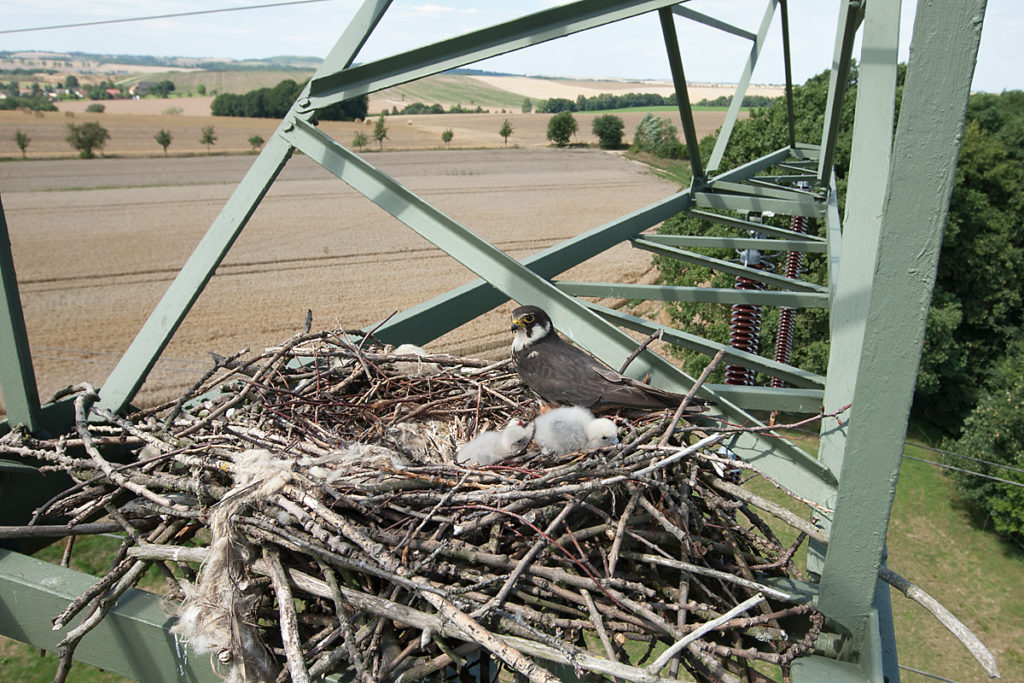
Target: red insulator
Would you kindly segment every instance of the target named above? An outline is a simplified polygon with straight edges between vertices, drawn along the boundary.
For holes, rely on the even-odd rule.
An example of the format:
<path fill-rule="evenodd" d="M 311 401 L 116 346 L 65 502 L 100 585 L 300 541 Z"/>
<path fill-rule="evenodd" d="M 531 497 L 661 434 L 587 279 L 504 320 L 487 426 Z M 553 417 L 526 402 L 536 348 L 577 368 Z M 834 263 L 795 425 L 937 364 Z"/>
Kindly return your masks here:
<path fill-rule="evenodd" d="M 791 356 L 796 309 L 785 307 L 780 310 L 774 358 L 777 362 L 788 364 Z M 800 274 L 802 263 L 802 252 L 790 251 L 787 255 L 785 270 L 786 277 L 796 279 Z M 794 216 L 791 220 L 790 230 L 803 234 L 807 232 L 808 218 L 801 216 Z M 769 385 L 773 387 L 784 387 L 784 380 L 774 376 Z"/>
<path fill-rule="evenodd" d="M 730 347 L 756 354 L 758 353 L 762 316 L 761 307 L 743 304 L 732 305 L 730 325 Z M 725 376 L 725 384 L 750 386 L 754 384 L 755 371 L 731 363 L 726 369 Z M 744 277 L 736 276 L 734 289 L 755 290 L 763 290 L 767 287 L 764 283 Z M 763 269 L 764 264 L 757 264 L 752 267 Z"/>

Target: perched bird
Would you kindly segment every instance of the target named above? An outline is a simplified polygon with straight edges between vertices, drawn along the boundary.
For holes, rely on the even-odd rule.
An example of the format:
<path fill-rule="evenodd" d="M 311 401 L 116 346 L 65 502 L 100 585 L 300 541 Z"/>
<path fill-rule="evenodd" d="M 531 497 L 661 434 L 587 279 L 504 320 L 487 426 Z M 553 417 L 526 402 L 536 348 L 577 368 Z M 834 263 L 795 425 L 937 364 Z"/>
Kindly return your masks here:
<path fill-rule="evenodd" d="M 529 428 L 522 421 L 513 421 L 500 432 L 489 430 L 482 432 L 461 447 L 456 456 L 458 464 L 483 466 L 490 465 L 517 454 L 526 449 L 533 437 L 533 429 Z"/>
<path fill-rule="evenodd" d="M 512 312 L 512 357 L 514 365 L 522 381 L 543 399 L 556 404 L 582 406 L 594 411 L 617 408 L 646 409 L 676 408 L 681 402 L 684 396 L 659 389 L 620 374 L 583 350 L 563 340 L 557 333 L 548 314 L 537 306 L 522 306 Z"/>
<path fill-rule="evenodd" d="M 543 413 L 534 420 L 534 441 L 544 454 L 560 455 L 589 448 L 597 448 L 618 443 L 618 431 L 615 423 L 606 418 L 597 418 L 587 409 L 580 406 L 563 406 Z"/>

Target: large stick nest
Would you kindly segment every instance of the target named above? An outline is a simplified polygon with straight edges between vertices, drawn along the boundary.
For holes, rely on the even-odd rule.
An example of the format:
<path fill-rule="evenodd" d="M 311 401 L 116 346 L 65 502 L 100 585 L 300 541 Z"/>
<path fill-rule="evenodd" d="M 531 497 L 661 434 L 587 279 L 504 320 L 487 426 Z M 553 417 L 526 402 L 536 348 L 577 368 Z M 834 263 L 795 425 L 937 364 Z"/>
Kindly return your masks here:
<path fill-rule="evenodd" d="M 411 356 L 339 331 L 301 335 L 255 357 L 224 358 L 179 402 L 121 418 L 97 407 L 95 391 L 84 385 L 77 390 L 78 433 L 47 442 L 16 434 L 5 436 L 0 452 L 36 459 L 73 477 L 77 484 L 36 511 L 32 524 L 60 523 L 79 533 L 96 520 L 95 529 L 121 528 L 129 533 L 101 586 L 80 597 L 53 621 L 62 627 L 83 609 L 97 622 L 111 603 L 155 563 L 168 579 L 178 632 L 199 653 L 209 653 L 231 680 L 307 680 L 349 666 L 362 681 L 417 680 L 460 665 L 473 652 L 535 680 L 549 680 L 554 662 L 580 676 L 598 673 L 633 681 L 672 680 L 680 668 L 699 680 L 759 680 L 772 667 L 787 676 L 790 661 L 815 646 L 823 616 L 782 587 L 781 579 L 800 578 L 792 557 L 803 536 L 787 547 L 736 492 L 736 474 L 718 444 L 727 433 L 703 426 L 670 427 L 670 415 L 614 416 L 622 441 L 617 446 L 554 458 L 530 451 L 485 468 L 457 465 L 456 448 L 479 431 L 534 417 L 540 405 L 505 364 L 443 356 Z M 85 628 L 70 631 L 61 648 L 67 666 Z"/>

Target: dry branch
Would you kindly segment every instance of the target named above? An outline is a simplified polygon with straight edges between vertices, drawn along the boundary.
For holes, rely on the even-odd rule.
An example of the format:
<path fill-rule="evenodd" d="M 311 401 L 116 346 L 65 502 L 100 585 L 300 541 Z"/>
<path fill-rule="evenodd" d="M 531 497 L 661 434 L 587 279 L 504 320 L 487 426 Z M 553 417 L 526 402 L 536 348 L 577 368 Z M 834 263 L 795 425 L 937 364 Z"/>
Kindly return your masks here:
<path fill-rule="evenodd" d="M 109 576 L 58 616 L 59 626 L 86 608 L 93 624 L 143 567 L 155 562 L 172 568 L 184 594 L 176 629 L 199 651 L 252 680 L 308 680 L 347 666 L 362 680 L 410 680 L 461 662 L 472 648 L 484 648 L 509 668 L 532 680 L 555 681 L 542 663 L 555 662 L 625 681 L 667 681 L 658 672 L 672 658 L 699 680 L 731 681 L 753 661 L 769 662 L 787 676 L 790 660 L 813 649 L 824 618 L 796 597 L 771 587 L 772 579 L 791 578 L 794 547 L 784 547 L 751 507 L 764 509 L 810 537 L 824 537 L 818 528 L 715 476 L 713 447 L 734 430 L 706 430 L 694 444 L 670 414 L 617 419 L 623 439 L 614 447 L 550 458 L 532 450 L 483 469 L 456 464 L 456 449 L 478 432 L 536 416 L 539 406 L 506 364 L 444 355 L 398 355 L 369 337 L 338 330 L 301 334 L 261 354 L 220 359 L 187 395 L 158 412 L 121 417 L 95 409 L 95 389 L 78 386 L 76 433 L 56 440 L 4 437 L 0 453 L 44 463 L 78 477 L 79 483 L 38 510 L 31 527 L 0 530 L 5 535 L 125 531 L 127 541 Z M 626 660 L 629 640 L 675 648 L 651 665 Z M 128 458 L 115 462 L 102 448 L 118 441 Z M 770 605 L 747 619 L 734 616 L 766 599 Z M 66 638 L 67 667 L 80 632 Z M 583 645 L 592 636 L 595 652 Z"/>

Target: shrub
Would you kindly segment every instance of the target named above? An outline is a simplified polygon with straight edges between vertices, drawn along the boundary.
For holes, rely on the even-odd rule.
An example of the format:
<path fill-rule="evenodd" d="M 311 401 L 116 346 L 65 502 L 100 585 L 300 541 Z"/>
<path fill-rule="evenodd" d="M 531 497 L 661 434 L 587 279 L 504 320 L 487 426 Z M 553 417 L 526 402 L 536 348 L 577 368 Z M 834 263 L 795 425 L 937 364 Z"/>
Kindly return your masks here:
<path fill-rule="evenodd" d="M 105 105 L 98 103 L 91 103 L 86 107 L 85 111 L 88 113 L 105 113 Z"/>
<path fill-rule="evenodd" d="M 94 158 L 93 149 L 102 149 L 104 144 L 110 137 L 109 132 L 99 124 L 94 122 L 88 122 L 78 126 L 68 123 L 69 132 L 65 140 L 74 148 L 79 151 L 80 158 Z"/>
<path fill-rule="evenodd" d="M 678 140 L 675 126 L 669 119 L 657 117 L 650 113 L 646 113 L 635 130 L 632 149 L 636 151 L 644 151 L 662 158 L 683 158 L 686 153 L 685 146 Z"/>
<path fill-rule="evenodd" d="M 592 128 L 592 133 L 599 138 L 600 147 L 606 149 L 614 149 L 621 146 L 624 128 L 624 122 L 620 117 L 610 114 L 594 117 Z"/>
<path fill-rule="evenodd" d="M 552 116 L 549 120 L 547 130 L 547 139 L 553 142 L 560 147 L 568 144 L 571 138 L 578 131 L 578 125 L 576 120 L 570 111 L 564 111 Z"/>

